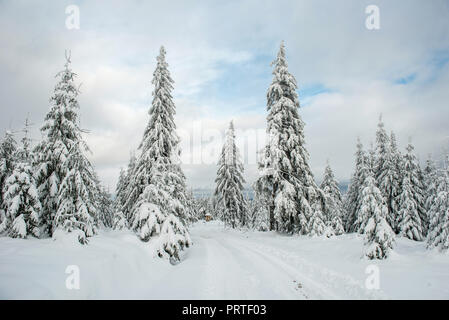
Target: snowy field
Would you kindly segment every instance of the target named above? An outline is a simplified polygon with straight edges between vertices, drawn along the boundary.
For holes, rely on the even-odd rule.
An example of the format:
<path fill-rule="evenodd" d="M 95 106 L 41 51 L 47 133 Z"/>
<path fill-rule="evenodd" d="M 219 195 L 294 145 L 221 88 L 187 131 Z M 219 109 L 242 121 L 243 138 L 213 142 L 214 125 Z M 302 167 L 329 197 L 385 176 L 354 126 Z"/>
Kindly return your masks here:
<path fill-rule="evenodd" d="M 154 258 L 150 248 L 129 231 L 105 231 L 91 239 L 88 247 L 74 244 L 66 239 L 50 240 L 0 238 L 0 299 L 7 299 L 326 299 L 449 299 L 449 255 L 426 250 L 423 244 L 404 239 L 398 239 L 391 257 L 386 261 L 371 261 L 360 259 L 363 251 L 362 237 L 352 234 L 328 239 L 297 236 L 283 236 L 274 233 L 248 232 L 233 230 L 225 230 L 220 222 L 200 222 L 191 227 L 191 234 L 194 245 L 184 254 L 182 262 L 174 266 L 159 258 Z M 365 287 L 366 269 L 372 263 L 379 267 L 380 290 L 369 290 Z M 66 269 L 68 265 L 78 265 L 80 272 L 80 290 L 67 290 L 66 285 Z"/>

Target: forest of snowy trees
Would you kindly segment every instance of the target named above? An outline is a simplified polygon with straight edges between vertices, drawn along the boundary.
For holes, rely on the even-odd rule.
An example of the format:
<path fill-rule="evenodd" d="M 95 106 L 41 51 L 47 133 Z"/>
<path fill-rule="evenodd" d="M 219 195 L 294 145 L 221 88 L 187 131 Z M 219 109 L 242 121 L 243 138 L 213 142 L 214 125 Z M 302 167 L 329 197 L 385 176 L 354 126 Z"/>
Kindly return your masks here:
<path fill-rule="evenodd" d="M 188 188 L 180 159 L 180 139 L 176 132 L 175 116 L 176 108 L 172 95 L 174 85 L 166 60 L 166 50 L 161 46 L 152 80 L 152 99 L 148 122 L 137 151 L 131 153 L 127 169 L 121 169 L 114 198 L 101 184 L 93 166 L 87 156 L 90 151 L 85 141 L 79 118 L 80 106 L 78 102 L 79 88 L 68 56 L 63 70 L 57 74 L 57 82 L 50 100 L 50 107 L 41 127 L 42 140 L 34 146 L 29 135 L 29 123 L 27 119 L 18 143 L 18 132 L 6 131 L 0 147 L 0 234 L 16 238 L 36 238 L 61 237 L 65 234 L 75 235 L 80 243 L 84 244 L 102 228 L 130 229 L 144 242 L 150 242 L 157 250 L 158 255 L 174 263 L 180 260 L 180 252 L 192 245 L 188 229 L 189 225 L 203 218 L 207 212 L 215 219 L 223 221 L 226 228 L 273 231 L 285 234 L 331 237 L 347 233 L 360 233 L 365 239 L 365 256 L 369 259 L 385 259 L 393 249 L 396 237 L 404 237 L 416 241 L 426 241 L 428 249 L 449 250 L 449 161 L 447 156 L 439 165 L 429 157 L 422 169 L 410 140 L 405 150 L 399 150 L 395 135 L 387 132 L 381 116 L 379 120 L 374 144 L 366 150 L 359 139 L 356 144 L 355 165 L 347 193 L 343 194 L 328 161 L 321 184 L 317 183 L 311 169 L 305 141 L 304 124 L 299 112 L 300 106 L 297 81 L 288 69 L 285 46 L 283 42 L 273 64 L 273 80 L 267 91 L 267 144 L 259 154 L 259 178 L 251 183 L 255 192 L 254 199 L 244 196 L 245 173 L 240 153 L 236 145 L 234 122 L 230 123 L 218 162 L 215 192 L 211 198 L 195 198 Z"/>

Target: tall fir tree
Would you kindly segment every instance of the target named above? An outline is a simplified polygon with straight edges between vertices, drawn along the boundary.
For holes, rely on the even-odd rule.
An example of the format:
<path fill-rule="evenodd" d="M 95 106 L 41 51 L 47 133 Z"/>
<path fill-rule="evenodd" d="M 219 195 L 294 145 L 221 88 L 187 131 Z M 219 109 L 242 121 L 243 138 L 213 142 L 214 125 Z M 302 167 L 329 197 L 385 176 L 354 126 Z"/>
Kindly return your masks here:
<path fill-rule="evenodd" d="M 232 120 L 226 133 L 226 137 L 218 164 L 217 176 L 215 180 L 216 186 L 214 197 L 216 197 L 216 203 L 223 213 L 223 220 L 226 226 L 233 228 L 246 225 L 246 202 L 243 196 L 243 185 L 245 181 L 243 177 L 244 168 L 240 158 L 239 151 L 235 143 L 235 134 Z"/>
<path fill-rule="evenodd" d="M 334 234 L 339 235 L 343 234 L 344 230 L 342 221 L 343 209 L 342 197 L 338 183 L 330 166 L 329 162 L 328 162 L 325 169 L 324 176 L 323 180 L 320 186 L 321 190 L 324 192 L 326 204 L 324 213 L 326 222 L 328 226 L 332 228 Z"/>
<path fill-rule="evenodd" d="M 96 186 L 93 168 L 85 154 L 89 150 L 82 137 L 82 131 L 79 125 L 78 113 L 79 107 L 78 99 L 79 91 L 75 83 L 76 74 L 70 68 L 70 57 L 66 55 L 65 69 L 57 74 L 59 80 L 55 87 L 54 93 L 50 100 L 51 106 L 41 130 L 44 139 L 35 147 L 35 166 L 37 170 L 36 177 L 39 195 L 42 206 L 42 216 L 46 231 L 49 235 L 53 235 L 58 228 L 65 232 L 74 232 L 78 234 L 78 240 L 82 243 L 86 243 L 89 236 L 95 233 L 94 218 L 97 209 L 95 204 L 96 194 Z"/>
<path fill-rule="evenodd" d="M 154 86 L 152 106 L 149 112 L 150 120 L 144 132 L 142 141 L 139 147 L 140 154 L 133 170 L 130 183 L 131 187 L 128 202 L 132 204 L 131 217 L 132 227 L 143 241 L 157 240 L 157 254 L 162 257 L 168 257 L 171 261 L 180 259 L 180 251 L 192 244 L 185 224 L 188 210 L 187 205 L 185 178 L 180 166 L 179 153 L 179 138 L 176 133 L 176 127 L 174 122 L 175 106 L 172 100 L 173 81 L 170 76 L 168 65 L 165 60 L 166 50 L 161 47 L 152 81 Z"/>
<path fill-rule="evenodd" d="M 298 112 L 300 106 L 297 91 L 297 82 L 293 75 L 289 73 L 285 53 L 284 43 L 282 41 L 277 57 L 273 62 L 273 80 L 267 92 L 267 144 L 264 150 L 262 159 L 259 164 L 260 176 L 256 183 L 256 192 L 265 194 L 264 198 L 268 199 L 270 216 L 270 230 L 277 230 L 283 232 L 309 234 L 309 227 L 320 225 L 315 223 L 309 224 L 316 212 L 321 212 L 321 208 L 317 210 L 324 196 L 317 186 L 308 162 L 310 158 L 305 147 L 304 124 Z"/>
<path fill-rule="evenodd" d="M 387 221 L 393 230 L 397 231 L 397 224 L 399 213 L 396 208 L 396 198 L 399 194 L 400 190 L 400 181 L 396 171 L 394 154 L 392 152 L 390 138 L 387 134 L 381 116 L 378 125 L 378 129 L 376 133 L 376 157 L 374 173 L 377 184 L 378 187 L 386 201 L 388 211 L 387 214 Z"/>
<path fill-rule="evenodd" d="M 4 192 L 6 179 L 10 176 L 14 169 L 17 156 L 17 142 L 15 141 L 13 133 L 9 130 L 7 130 L 3 139 L 0 145 L 0 219 L 2 218 L 1 215 L 5 208 L 3 198 L 3 194 Z"/>
<path fill-rule="evenodd" d="M 357 212 L 359 211 L 362 192 L 362 187 L 364 180 L 363 175 L 366 168 L 366 162 L 367 156 L 364 149 L 359 137 L 357 141 L 355 157 L 355 170 L 351 178 L 344 204 L 346 217 L 345 222 L 345 230 L 348 232 L 358 232 L 358 226 L 356 225 L 357 217 Z"/>
<path fill-rule="evenodd" d="M 403 175 L 402 190 L 399 200 L 399 205 L 400 213 L 397 220 L 398 232 L 414 240 L 423 240 L 423 239 L 427 233 L 427 214 L 424 207 L 425 201 L 425 191 L 422 182 L 421 174 L 418 161 L 413 152 L 414 148 L 410 141 L 406 149 L 407 151 L 403 158 L 403 162 L 402 175 Z"/>
<path fill-rule="evenodd" d="M 401 235 L 413 240 L 419 241 L 423 240 L 425 233 L 424 234 L 425 227 L 420 215 L 424 214 L 423 202 L 424 204 L 424 194 L 423 189 L 419 175 L 419 165 L 413 152 L 413 147 L 410 142 L 407 148 L 407 152 L 404 157 L 403 164 L 403 175 L 402 190 L 399 196 L 399 203 L 398 230 Z"/>

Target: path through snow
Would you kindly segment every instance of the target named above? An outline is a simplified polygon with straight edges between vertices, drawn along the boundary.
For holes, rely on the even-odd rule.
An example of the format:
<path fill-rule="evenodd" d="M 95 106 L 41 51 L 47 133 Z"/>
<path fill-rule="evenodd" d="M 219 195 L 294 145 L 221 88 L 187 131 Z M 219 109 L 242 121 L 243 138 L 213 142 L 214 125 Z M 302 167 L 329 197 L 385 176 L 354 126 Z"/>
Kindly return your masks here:
<path fill-rule="evenodd" d="M 92 238 L 88 246 L 82 246 L 65 241 L 0 238 L 0 299 L 21 299 L 176 299 L 366 299 L 399 298 L 426 298 L 449 299 L 449 256 L 426 251 L 423 244 L 401 239 L 394 254 L 389 260 L 374 262 L 360 259 L 363 247 L 362 240 L 359 235 L 346 235 L 332 239 L 292 236 L 283 236 L 270 232 L 249 232 L 224 229 L 220 222 L 199 222 L 190 229 L 194 245 L 185 252 L 182 262 L 174 266 L 164 260 L 153 257 L 147 243 L 143 243 L 130 231 L 106 231 Z M 365 288 L 366 268 L 371 263 L 379 267 L 381 290 L 369 290 Z M 65 284 L 68 276 L 65 272 L 68 265 L 80 266 L 80 290 L 68 290 Z"/>

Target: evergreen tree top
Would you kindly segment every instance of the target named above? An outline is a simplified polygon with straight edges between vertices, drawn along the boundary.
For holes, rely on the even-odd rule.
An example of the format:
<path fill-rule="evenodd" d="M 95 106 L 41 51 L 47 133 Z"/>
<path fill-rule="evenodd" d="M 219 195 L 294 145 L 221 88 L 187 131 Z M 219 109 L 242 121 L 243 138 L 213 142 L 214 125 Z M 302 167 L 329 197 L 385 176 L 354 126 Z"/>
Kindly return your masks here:
<path fill-rule="evenodd" d="M 300 105 L 298 95 L 296 91 L 298 87 L 295 77 L 288 71 L 288 66 L 286 58 L 285 47 L 284 43 L 282 40 L 279 51 L 275 60 L 270 64 L 275 67 L 272 72 L 273 76 L 272 84 L 270 86 L 267 93 L 267 97 L 268 101 L 267 105 L 267 109 L 270 110 L 275 103 L 280 102 L 285 106 L 289 106 L 294 109 L 299 108 Z M 280 98 L 284 98 L 284 101 L 278 101 L 282 99 Z M 289 99 L 286 102 L 285 99 Z"/>
<path fill-rule="evenodd" d="M 53 144 L 64 153 L 68 151 L 77 141 L 83 141 L 81 135 L 82 131 L 79 125 L 78 113 L 79 105 L 78 100 L 79 90 L 75 83 L 76 74 L 71 70 L 70 66 L 71 62 L 70 57 L 66 55 L 66 60 L 64 70 L 60 71 L 56 76 L 59 80 L 55 86 L 54 93 L 50 100 L 51 106 L 49 111 L 45 117 L 45 122 L 41 129 L 45 136 L 47 141 L 42 142 L 44 145 L 37 148 L 46 148 L 48 143 Z M 87 151 L 89 150 L 85 143 L 81 142 L 83 149 Z"/>
<path fill-rule="evenodd" d="M 5 133 L 4 138 L 0 145 L 0 149 L 1 153 L 0 158 L 4 158 L 8 159 L 12 157 L 15 153 L 17 148 L 17 142 L 15 141 L 13 132 L 9 130 L 6 130 Z"/>

